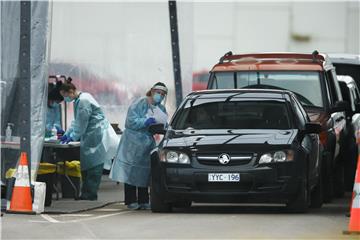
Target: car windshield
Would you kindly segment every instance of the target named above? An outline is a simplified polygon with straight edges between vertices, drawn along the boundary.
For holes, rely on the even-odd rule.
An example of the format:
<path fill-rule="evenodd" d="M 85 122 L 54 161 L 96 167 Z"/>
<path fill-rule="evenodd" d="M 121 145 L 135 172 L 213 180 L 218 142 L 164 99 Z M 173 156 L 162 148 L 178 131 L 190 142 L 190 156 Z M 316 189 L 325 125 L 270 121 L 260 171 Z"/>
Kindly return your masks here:
<path fill-rule="evenodd" d="M 296 72 L 292 71 L 282 72 L 271 71 L 247 72 L 217 72 L 212 75 L 213 80 L 210 88 L 215 89 L 251 88 L 285 89 L 294 92 L 303 106 L 318 107 L 323 107 L 322 92 L 320 82 L 320 74 L 317 72 L 312 72 L 300 71 Z"/>
<path fill-rule="evenodd" d="M 245 101 L 234 98 L 230 100 L 212 100 L 208 99 L 188 100 L 184 107 L 178 111 L 171 125 L 173 129 L 182 130 L 190 128 L 197 129 L 289 129 L 291 125 L 289 119 L 286 103 L 281 101 Z"/>

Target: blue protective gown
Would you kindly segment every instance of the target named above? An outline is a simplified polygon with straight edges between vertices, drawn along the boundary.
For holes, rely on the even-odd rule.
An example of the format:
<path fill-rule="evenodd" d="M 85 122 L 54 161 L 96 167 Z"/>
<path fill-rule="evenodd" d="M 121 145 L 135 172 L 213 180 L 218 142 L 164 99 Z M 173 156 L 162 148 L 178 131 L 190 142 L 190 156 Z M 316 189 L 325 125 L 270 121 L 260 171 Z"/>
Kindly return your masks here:
<path fill-rule="evenodd" d="M 150 153 L 156 146 L 154 138 L 148 131 L 144 124 L 147 118 L 146 114 L 151 106 L 148 102 L 146 96 L 137 100 L 129 107 L 126 119 L 124 132 L 123 132 L 117 154 L 114 161 L 109 177 L 116 181 L 125 183 L 139 187 L 145 187 L 149 186 L 150 176 Z M 159 104 L 159 108 L 166 114 L 165 106 Z"/>
<path fill-rule="evenodd" d="M 47 107 L 46 124 L 46 129 L 47 131 L 51 131 L 54 125 L 59 128 L 61 128 L 61 112 L 60 105 L 58 104 L 54 107 Z"/>
<path fill-rule="evenodd" d="M 96 100 L 88 93 L 83 92 L 75 101 L 74 104 L 74 118 L 69 129 L 64 133 L 76 141 L 80 140 L 80 154 L 81 170 L 84 171 L 104 163 L 104 168 L 109 169 L 111 165 L 111 161 L 115 155 L 119 143 L 119 139 L 115 132 L 108 121 Z"/>

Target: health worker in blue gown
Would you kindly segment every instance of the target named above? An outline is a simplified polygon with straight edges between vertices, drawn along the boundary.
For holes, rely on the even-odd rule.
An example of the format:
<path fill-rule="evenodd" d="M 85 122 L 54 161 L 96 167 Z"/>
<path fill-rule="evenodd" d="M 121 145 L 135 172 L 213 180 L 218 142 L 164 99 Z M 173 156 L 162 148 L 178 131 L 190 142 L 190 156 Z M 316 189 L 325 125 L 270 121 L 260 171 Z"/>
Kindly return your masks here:
<path fill-rule="evenodd" d="M 149 126 L 158 123 L 166 124 L 167 120 L 167 115 L 165 107 L 161 104 L 169 91 L 164 83 L 158 82 L 147 92 L 146 96 L 135 100 L 130 106 L 128 110 L 125 125 L 125 129 L 121 138 L 117 154 L 114 160 L 110 174 L 110 178 L 114 180 L 125 184 L 125 203 L 129 209 L 150 209 L 148 188 L 150 179 L 150 152 L 157 146 L 153 136 L 149 131 Z"/>
<path fill-rule="evenodd" d="M 56 81 L 56 84 L 52 83 L 49 83 L 48 88 L 48 101 L 47 105 L 46 124 L 46 137 L 51 137 L 52 132 L 51 132 L 54 127 L 56 128 L 57 132 L 57 134 L 62 134 L 65 132 L 62 130 L 61 119 L 61 108 L 60 104 L 64 99 L 60 93 L 60 88 L 62 84 L 62 82 L 60 81 Z"/>
<path fill-rule="evenodd" d="M 74 141 L 80 141 L 80 161 L 82 180 L 82 185 L 80 199 L 85 200 L 97 200 L 97 194 L 101 180 L 103 168 L 110 169 L 112 160 L 114 157 L 119 143 L 119 139 L 103 112 L 98 103 L 89 93 L 78 91 L 73 83 L 71 83 L 71 78 L 67 78 L 69 79 L 61 85 L 60 92 L 66 102 L 73 102 L 74 106 L 74 119 L 62 138 L 62 143 L 68 143 Z"/>

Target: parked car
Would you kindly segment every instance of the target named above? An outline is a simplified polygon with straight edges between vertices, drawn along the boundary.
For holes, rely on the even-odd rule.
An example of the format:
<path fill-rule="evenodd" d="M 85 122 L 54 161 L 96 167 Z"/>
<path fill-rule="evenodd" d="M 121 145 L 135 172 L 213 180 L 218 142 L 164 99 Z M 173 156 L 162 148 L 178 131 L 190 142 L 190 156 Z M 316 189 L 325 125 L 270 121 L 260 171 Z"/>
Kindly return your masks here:
<path fill-rule="evenodd" d="M 258 88 L 285 89 L 294 92 L 310 117 L 311 121 L 320 123 L 322 127 L 322 131 L 320 134 L 320 141 L 324 149 L 322 158 L 324 158 L 323 173 L 324 201 L 329 202 L 332 198 L 333 194 L 340 196 L 344 193 L 344 162 L 348 160 L 340 154 L 345 148 L 346 130 L 345 109 L 349 106 L 343 100 L 334 67 L 327 56 L 316 51 L 311 54 L 287 53 L 274 53 L 246 54 L 234 55 L 230 52 L 221 57 L 219 63 L 212 68 L 208 87 L 210 89 L 247 88 Z"/>
<path fill-rule="evenodd" d="M 171 211 L 172 207 L 190 207 L 192 201 L 199 202 L 219 202 L 280 203 L 284 203 L 290 211 L 302 212 L 307 210 L 311 198 L 312 207 L 322 207 L 321 163 L 318 133 L 322 130 L 320 124 L 312 123 L 295 95 L 289 91 L 246 89 L 193 92 L 186 97 L 172 118 L 163 140 L 151 156 L 151 206 L 153 212 L 166 212 Z"/>
<path fill-rule="evenodd" d="M 346 139 L 347 143 L 346 144 L 347 148 L 345 149 L 343 154 L 350 161 L 345 161 L 345 172 L 348 172 L 345 176 L 345 189 L 348 191 L 352 191 L 354 183 L 358 153 L 358 145 L 360 142 L 360 92 L 356 84 L 354 79 L 350 76 L 338 76 L 339 83 L 343 98 L 345 101 L 349 102 L 350 108 L 346 112 L 347 137 Z"/>
<path fill-rule="evenodd" d="M 334 66 L 336 71 L 337 75 L 340 75 L 351 76 L 354 80 L 357 85 L 357 86 L 360 90 L 360 55 L 354 54 L 349 54 L 331 53 L 333 54 L 329 54 L 330 59 Z"/>

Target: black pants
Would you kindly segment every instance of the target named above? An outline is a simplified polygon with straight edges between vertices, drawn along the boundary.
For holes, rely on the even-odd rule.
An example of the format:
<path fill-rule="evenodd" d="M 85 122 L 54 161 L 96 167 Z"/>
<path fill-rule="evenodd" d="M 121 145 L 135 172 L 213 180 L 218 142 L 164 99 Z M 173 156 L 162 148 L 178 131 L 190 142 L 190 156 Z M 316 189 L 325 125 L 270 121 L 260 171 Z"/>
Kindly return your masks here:
<path fill-rule="evenodd" d="M 146 187 L 138 187 L 130 185 L 125 183 L 124 185 L 125 189 L 125 205 L 128 205 L 132 203 L 136 202 L 140 204 L 149 203 L 149 197 L 148 188 Z"/>
<path fill-rule="evenodd" d="M 102 175 L 103 167 L 104 164 L 101 164 L 81 172 L 82 176 L 82 186 L 80 199 L 87 200 L 97 200 L 97 194 L 101 180 Z"/>

